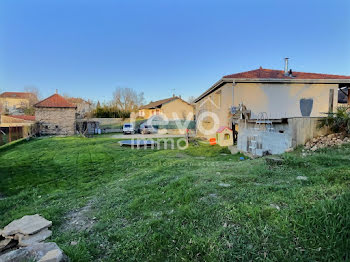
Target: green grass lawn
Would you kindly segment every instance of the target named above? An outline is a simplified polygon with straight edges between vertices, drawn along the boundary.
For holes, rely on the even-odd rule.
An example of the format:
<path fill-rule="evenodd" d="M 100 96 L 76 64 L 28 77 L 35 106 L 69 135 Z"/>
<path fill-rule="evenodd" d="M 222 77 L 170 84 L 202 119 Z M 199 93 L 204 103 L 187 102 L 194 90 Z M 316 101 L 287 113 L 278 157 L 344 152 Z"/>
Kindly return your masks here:
<path fill-rule="evenodd" d="M 208 145 L 192 146 L 185 150 L 135 150 L 120 147 L 114 138 L 88 138 L 69 137 L 37 139 L 0 149 L 0 228 L 25 215 L 38 213 L 53 221 L 53 235 L 50 240 L 55 241 L 73 261 L 277 261 L 350 261 L 350 146 L 324 150 L 302 158 L 300 150 L 283 155 L 284 165 L 268 166 L 263 159 L 239 161 L 240 155 L 229 155 L 226 148 L 212 147 Z M 308 176 L 308 181 L 297 180 L 297 176 Z M 70 245 L 75 240 L 78 245 Z"/>

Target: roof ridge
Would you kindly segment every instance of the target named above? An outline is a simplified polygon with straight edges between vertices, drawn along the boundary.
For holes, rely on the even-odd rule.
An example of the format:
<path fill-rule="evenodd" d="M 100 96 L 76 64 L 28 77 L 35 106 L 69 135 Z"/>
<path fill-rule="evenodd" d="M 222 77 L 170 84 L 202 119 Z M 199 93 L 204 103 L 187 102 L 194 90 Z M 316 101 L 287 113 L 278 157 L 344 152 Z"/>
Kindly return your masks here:
<path fill-rule="evenodd" d="M 19 92 L 5 91 L 0 94 L 0 97 L 7 98 L 18 98 L 27 99 L 31 97 L 35 97 L 36 95 L 34 93 L 30 92 Z"/>
<path fill-rule="evenodd" d="M 310 74 L 327 75 L 338 76 L 343 76 L 347 77 L 350 76 L 350 75 L 344 75 L 334 74 L 324 73 L 310 72 L 306 72 L 296 71 L 292 70 L 293 73 L 297 73 Z M 260 69 L 267 71 L 277 71 L 284 72 L 284 70 L 275 69 L 261 68 Z M 250 70 L 253 71 L 255 70 Z"/>
<path fill-rule="evenodd" d="M 187 102 L 183 100 L 183 99 L 178 96 L 172 96 L 174 97 L 170 97 L 168 98 L 162 99 L 155 101 L 153 101 L 147 104 L 140 107 L 140 109 L 144 109 L 151 108 L 163 105 L 163 104 L 167 103 L 176 99 L 179 99 L 187 103 Z"/>
<path fill-rule="evenodd" d="M 70 108 L 76 108 L 76 105 L 67 101 L 65 98 L 60 95 L 56 93 L 40 101 L 33 106 L 36 107 L 53 107 Z M 51 101 L 50 100 L 54 98 L 55 97 L 56 97 L 55 100 Z M 60 100 L 62 101 L 59 101 Z"/>
<path fill-rule="evenodd" d="M 248 73 L 260 70 L 259 67 L 258 69 L 254 69 L 252 70 L 239 72 L 231 74 L 225 75 L 222 77 L 225 78 L 227 76 L 239 74 L 246 73 Z"/>
<path fill-rule="evenodd" d="M 225 75 L 221 78 L 285 78 L 289 76 L 284 76 L 284 70 L 274 69 L 269 69 L 260 67 L 257 69 L 251 70 L 243 72 L 233 73 L 234 74 Z M 329 74 L 323 73 L 302 72 L 298 71 L 292 71 L 294 77 L 298 78 L 307 79 L 308 76 L 313 76 L 309 79 L 317 79 L 317 77 L 321 77 L 318 79 L 332 79 L 332 77 L 349 79 L 350 75 Z M 265 76 L 267 75 L 263 73 L 271 73 L 269 77 Z M 273 76 L 272 72 L 273 73 L 275 73 Z"/>

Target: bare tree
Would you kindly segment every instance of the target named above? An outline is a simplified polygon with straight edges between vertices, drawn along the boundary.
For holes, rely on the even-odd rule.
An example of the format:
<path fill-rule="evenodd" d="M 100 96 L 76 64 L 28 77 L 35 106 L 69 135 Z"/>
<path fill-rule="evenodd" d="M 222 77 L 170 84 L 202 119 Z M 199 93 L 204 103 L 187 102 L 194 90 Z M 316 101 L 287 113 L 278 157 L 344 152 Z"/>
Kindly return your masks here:
<path fill-rule="evenodd" d="M 30 93 L 34 95 L 30 96 L 29 101 L 29 106 L 31 107 L 36 103 L 38 102 L 41 96 L 40 92 L 38 88 L 34 86 L 26 86 L 28 87 L 24 87 L 24 92 Z"/>
<path fill-rule="evenodd" d="M 112 104 L 116 106 L 119 110 L 131 112 L 137 110 L 144 102 L 144 96 L 143 92 L 139 93 L 138 93 L 134 90 L 130 88 L 116 88 L 116 89 L 113 94 L 113 99 Z"/>
<path fill-rule="evenodd" d="M 188 96 L 187 102 L 191 104 L 193 104 L 196 98 L 197 97 L 191 96 L 189 98 Z"/>

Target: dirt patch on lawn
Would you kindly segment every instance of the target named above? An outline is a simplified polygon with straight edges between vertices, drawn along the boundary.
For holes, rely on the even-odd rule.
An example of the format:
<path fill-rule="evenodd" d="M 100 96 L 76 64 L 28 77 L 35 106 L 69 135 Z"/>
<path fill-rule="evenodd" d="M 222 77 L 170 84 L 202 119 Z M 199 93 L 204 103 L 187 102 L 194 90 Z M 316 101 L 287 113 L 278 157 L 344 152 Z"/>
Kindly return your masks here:
<path fill-rule="evenodd" d="M 90 200 L 87 204 L 87 205 L 81 208 L 72 210 L 66 214 L 64 218 L 65 220 L 61 228 L 65 231 L 73 230 L 78 231 L 85 231 L 85 230 L 89 231 L 92 227 L 96 220 L 96 219 L 97 218 L 92 216 L 92 208 L 94 201 Z"/>

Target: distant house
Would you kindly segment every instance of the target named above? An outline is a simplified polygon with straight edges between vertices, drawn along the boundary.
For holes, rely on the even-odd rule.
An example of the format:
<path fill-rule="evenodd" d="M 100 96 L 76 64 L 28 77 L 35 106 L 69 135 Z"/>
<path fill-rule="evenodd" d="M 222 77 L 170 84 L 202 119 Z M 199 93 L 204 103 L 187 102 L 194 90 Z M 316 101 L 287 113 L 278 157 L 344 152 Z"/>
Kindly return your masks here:
<path fill-rule="evenodd" d="M 5 92 L 1 94 L 0 95 L 0 111 L 2 111 L 2 113 L 17 114 L 23 114 L 25 109 L 30 107 L 31 106 L 36 102 L 37 102 L 37 98 L 35 94 L 27 92 Z"/>
<path fill-rule="evenodd" d="M 67 101 L 77 106 L 77 118 L 86 118 L 90 112 L 91 112 L 93 108 L 92 107 L 92 103 L 81 98 L 77 98 L 71 97 L 70 98 L 66 98 Z"/>
<path fill-rule="evenodd" d="M 163 116 L 169 120 L 173 120 L 184 119 L 193 120 L 194 114 L 194 109 L 192 105 L 183 100 L 180 97 L 174 96 L 173 97 L 152 102 L 146 105 L 141 107 L 138 112 L 139 116 L 147 119 L 153 116 Z"/>
<path fill-rule="evenodd" d="M 273 153 L 281 153 L 286 149 L 295 147 L 320 134 L 320 130 L 316 129 L 318 118 L 326 116 L 327 112 L 334 112 L 338 104 L 338 90 L 342 89 L 346 95 L 350 85 L 350 76 L 297 72 L 288 69 L 288 61 L 286 59 L 285 70 L 260 69 L 224 76 L 196 99 L 195 98 L 197 135 L 208 138 L 214 138 L 219 127 L 225 126 L 238 133 L 237 145 L 239 150 L 246 151 L 259 155 Z"/>
<path fill-rule="evenodd" d="M 69 102 L 63 97 L 58 94 L 55 94 L 35 104 L 35 116 L 36 120 L 39 124 L 40 134 L 45 135 L 72 135 L 75 133 L 76 123 L 76 112 L 77 106 Z"/>

